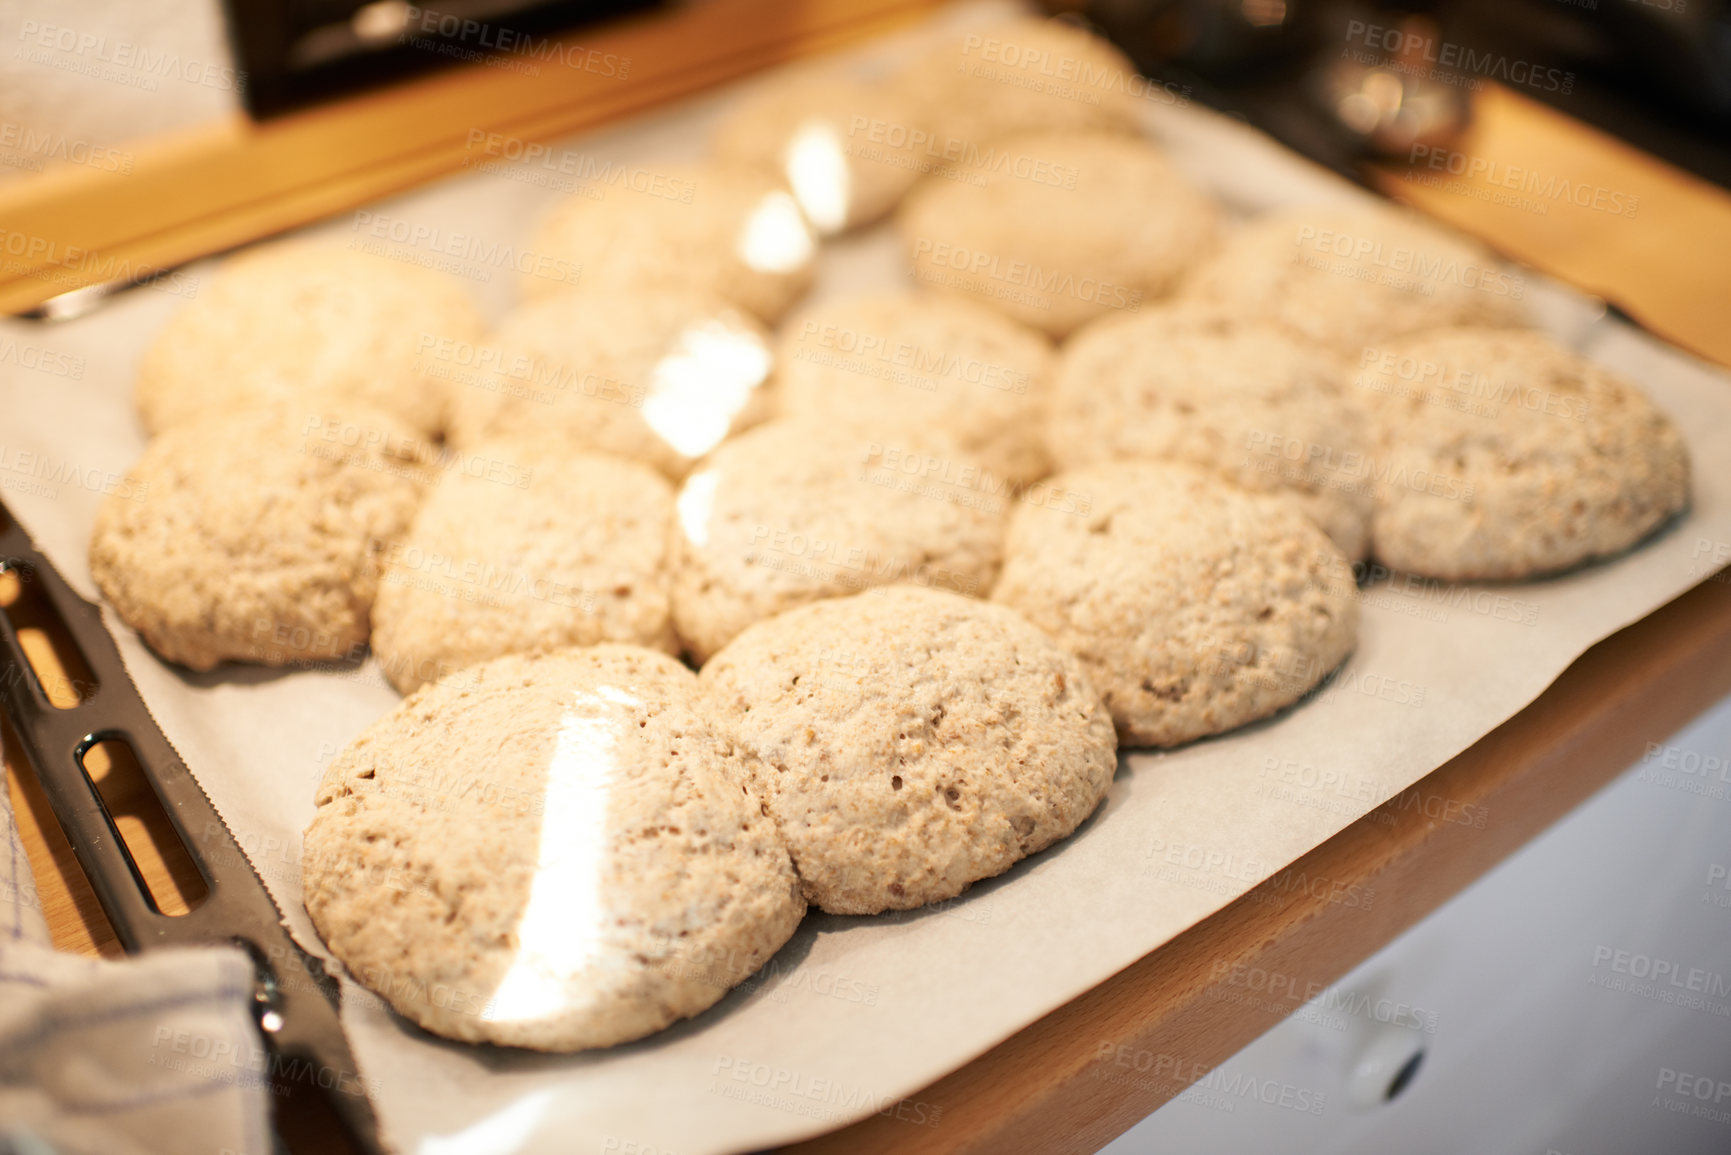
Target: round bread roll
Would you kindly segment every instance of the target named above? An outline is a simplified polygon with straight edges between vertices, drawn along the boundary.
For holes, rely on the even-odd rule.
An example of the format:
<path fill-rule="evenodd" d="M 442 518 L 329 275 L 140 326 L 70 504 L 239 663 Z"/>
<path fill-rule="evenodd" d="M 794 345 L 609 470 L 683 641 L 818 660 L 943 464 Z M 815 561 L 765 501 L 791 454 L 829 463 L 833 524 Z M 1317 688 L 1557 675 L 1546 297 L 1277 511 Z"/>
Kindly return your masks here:
<path fill-rule="evenodd" d="M 920 123 L 917 106 L 895 91 L 850 78 L 824 73 L 772 78 L 739 103 L 718 127 L 713 147 L 721 159 L 768 169 L 784 180 L 807 217 L 821 235 L 833 235 L 875 221 L 893 209 L 934 158 L 926 154 L 932 133 Z"/>
<path fill-rule="evenodd" d="M 1172 102 L 1164 88 L 1139 76 L 1130 61 L 1110 42 L 1066 21 L 1022 17 L 947 37 L 943 43 L 915 59 L 897 78 L 896 85 L 936 128 L 943 146 L 951 151 L 977 149 L 1019 132 L 1137 132 L 1143 101 Z"/>
<path fill-rule="evenodd" d="M 601 642 L 628 642 L 669 651 L 677 649 L 671 622 L 670 532 L 673 512 L 673 489 L 661 475 L 638 463 L 598 455 L 570 454 L 551 446 L 493 442 L 461 454 L 456 468 L 426 500 L 407 535 L 388 549 L 373 616 L 372 647 L 388 679 L 404 694 L 452 672 L 507 653 L 532 653 Z"/>
<path fill-rule="evenodd" d="M 305 833 L 302 868 L 306 909 L 329 948 L 353 976 L 413 1022 L 447 1038 L 557 1051 L 604 1047 L 636 1039 L 707 1009 L 788 941 L 806 907 L 786 849 L 744 782 L 742 759 L 705 709 L 696 677 L 669 656 L 635 647 L 608 645 L 493 660 L 455 679 L 426 686 L 368 729 L 331 764 L 318 788 L 316 815 Z"/>
<path fill-rule="evenodd" d="M 214 416 L 182 424 L 156 438 L 98 510 L 89 553 L 92 576 L 117 613 L 164 659 L 205 671 L 226 660 L 285 665 L 359 657 L 366 643 L 382 553 L 407 530 L 421 497 L 428 451 L 409 429 L 383 414 L 352 409 L 340 418 L 278 405 Z"/>
<path fill-rule="evenodd" d="M 999 565 L 1007 501 L 989 489 L 990 475 L 939 439 L 905 439 L 895 433 L 832 428 L 810 422 L 774 421 L 726 443 L 686 480 L 676 500 L 679 529 L 675 540 L 674 621 L 687 652 L 700 663 L 755 621 L 813 601 L 845 595 L 878 585 L 907 581 L 984 597 Z"/>
<path fill-rule="evenodd" d="M 1303 340 L 1319 345 L 1357 364 L 1368 348 L 1393 337 L 1432 327 L 1467 324 L 1512 325 L 1522 324 L 1524 285 L 1518 273 L 1506 270 L 1486 249 L 1438 227 L 1385 207 L 1311 207 L 1278 210 L 1253 219 L 1229 233 L 1216 252 L 1195 271 L 1181 290 L 1186 299 L 1272 324 Z"/>
<path fill-rule="evenodd" d="M 1067 836 L 1093 811 L 1111 784 L 1117 761 L 1111 719 L 1078 663 L 1022 618 L 1006 609 L 941 591 L 893 585 L 812 605 L 760 622 L 736 638 L 701 670 L 707 696 L 745 753 L 747 773 L 792 853 L 807 899 L 834 914 L 869 914 L 947 899 Z"/>
<path fill-rule="evenodd" d="M 691 293 L 606 293 L 585 289 L 522 306 L 507 316 L 486 346 L 490 365 L 454 392 L 452 441 L 469 446 L 490 438 L 561 438 L 573 450 L 595 451 L 642 461 L 675 479 L 729 435 L 762 419 L 770 408 L 764 389 L 774 363 L 767 335 L 754 319 L 716 297 Z"/>
<path fill-rule="evenodd" d="M 991 598 L 1020 611 L 1078 658 L 1110 710 L 1125 745 L 1170 746 L 1244 725 L 1294 703 L 1344 660 L 1355 645 L 1359 606 L 1352 568 L 1327 536 L 1286 497 L 1248 493 L 1194 467 L 1172 463 L 1120 461 L 1063 474 L 1054 479 L 1089 499 L 1085 514 L 1025 505 L 1012 517 L 1003 572 Z"/>
<path fill-rule="evenodd" d="M 1180 274 L 1212 245 L 1219 213 L 1209 196 L 1189 185 L 1150 142 L 1116 134 L 1072 132 L 1006 138 L 1003 148 L 1036 159 L 1036 165 L 993 170 L 978 183 L 929 181 L 916 188 L 902 207 L 899 226 L 916 281 L 929 289 L 973 298 L 1059 339 L 1089 320 L 1117 311 L 1132 311 L 1170 291 Z"/>
<path fill-rule="evenodd" d="M 1373 432 L 1347 382 L 1348 370 L 1325 353 L 1256 322 L 1237 323 L 1209 311 L 1167 307 L 1132 316 L 1106 318 L 1082 329 L 1067 343 L 1060 360 L 1049 428 L 1050 451 L 1058 467 L 1068 469 L 1124 458 L 1182 461 L 1217 473 L 1248 490 L 1290 492 L 1351 560 L 1366 556 L 1374 497 Z"/>
<path fill-rule="evenodd" d="M 293 241 L 264 246 L 228 259 L 201 294 L 174 314 L 142 356 L 135 384 L 135 402 L 147 432 L 155 434 L 203 417 L 282 402 L 313 408 L 383 411 L 422 436 L 439 432 L 446 417 L 443 385 L 429 374 L 430 352 L 442 342 L 477 342 L 484 330 L 484 320 L 459 282 L 441 273 L 325 241 Z"/>
<path fill-rule="evenodd" d="M 661 166 L 654 170 L 623 168 L 624 177 L 601 190 L 601 199 L 573 195 L 558 203 L 540 224 L 530 247 L 536 259 L 577 268 L 580 284 L 599 294 L 627 293 L 638 298 L 659 293 L 704 294 L 722 297 L 771 324 L 809 287 L 815 273 L 816 237 L 790 191 L 774 175 L 744 164 L 709 163 Z M 521 281 L 524 300 L 534 301 L 572 290 L 563 281 L 530 274 Z"/>
<path fill-rule="evenodd" d="M 1383 470 L 1373 528 L 1375 555 L 1392 568 L 1448 580 L 1516 579 L 1554 572 L 1631 547 L 1685 507 L 1690 497 L 1690 464 L 1680 431 L 1637 387 L 1529 331 L 1492 328 L 1460 328 L 1428 332 L 1391 345 L 1366 363 L 1357 380 L 1378 415 Z"/>
<path fill-rule="evenodd" d="M 1050 471 L 1041 433 L 1054 358 L 1045 338 L 974 302 L 919 293 L 895 292 L 852 297 L 804 311 L 785 325 L 778 349 L 776 378 L 779 406 L 782 414 L 850 427 L 888 426 L 916 436 L 924 429 L 942 429 L 962 451 L 997 476 L 1017 482 L 1034 481 Z"/>

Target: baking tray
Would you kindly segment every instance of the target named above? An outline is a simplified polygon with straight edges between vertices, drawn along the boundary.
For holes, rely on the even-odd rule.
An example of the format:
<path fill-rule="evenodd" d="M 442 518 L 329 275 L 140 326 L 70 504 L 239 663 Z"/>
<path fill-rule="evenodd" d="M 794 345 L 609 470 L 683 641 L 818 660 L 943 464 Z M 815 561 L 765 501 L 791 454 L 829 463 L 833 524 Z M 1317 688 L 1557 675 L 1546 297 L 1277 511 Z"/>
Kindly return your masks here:
<path fill-rule="evenodd" d="M 1376 580 L 1360 590 L 1365 625 L 1358 653 L 1305 704 L 1277 719 L 1171 752 L 1127 754 L 1105 805 L 1071 840 L 936 908 L 863 920 L 814 915 L 766 970 L 704 1015 L 642 1042 L 599 1054 L 553 1057 L 445 1043 L 410 1027 L 345 979 L 341 1014 L 363 1076 L 374 1086 L 383 1134 L 405 1148 L 552 1151 L 644 1147 L 687 1153 L 749 1150 L 792 1140 L 875 1114 L 912 1128 L 944 1126 L 918 1089 L 1134 962 L 1412 784 L 1525 706 L 1591 644 L 1675 597 L 1712 571 L 1698 543 L 1731 540 L 1731 394 L 1724 376 L 1608 317 L 1596 302 L 1529 274 L 1524 281 L 1540 322 L 1562 341 L 1639 380 L 1683 426 L 1696 462 L 1695 506 L 1637 553 L 1548 581 L 1500 587 L 1455 587 Z M 163 666 L 120 626 L 118 648 L 151 709 L 274 896 L 300 946 L 325 957 L 298 901 L 298 847 L 319 772 L 345 743 L 397 700 L 373 665 L 287 672 L 236 667 L 198 676 Z M 4 335 L 48 344 L 83 367 L 76 386 L 1 365 L 13 447 L 75 465 L 81 477 L 119 476 L 142 447 L 127 395 L 139 350 L 179 302 L 167 290 L 139 289 L 96 314 L 47 330 L 6 322 Z M 1148 105 L 1145 123 L 1178 164 L 1240 214 L 1288 204 L 1351 200 L 1365 195 L 1227 119 L 1181 103 Z M 530 165 L 452 179 L 368 208 L 369 213 L 508 242 L 557 194 Z M 609 131 L 555 144 L 605 161 L 654 166 L 697 155 L 712 121 L 738 88 Z M 61 484 L 50 494 L 14 487 L 7 500 L 76 589 L 91 592 L 81 559 L 103 485 Z M 907 280 L 896 241 L 882 228 L 827 247 L 815 298 Z M 512 279 L 477 264 L 466 279 L 495 314 L 514 298 Z M 905 55 L 931 27 L 851 56 L 845 66 L 880 67 Z M 944 15 L 947 26 L 990 21 L 1004 9 L 968 7 Z M 341 217 L 317 231 L 354 240 L 357 218 Z M 1459 804 L 1419 796 L 1446 821 L 1461 819 Z M 209 265 L 184 269 L 183 283 L 203 284 Z"/>

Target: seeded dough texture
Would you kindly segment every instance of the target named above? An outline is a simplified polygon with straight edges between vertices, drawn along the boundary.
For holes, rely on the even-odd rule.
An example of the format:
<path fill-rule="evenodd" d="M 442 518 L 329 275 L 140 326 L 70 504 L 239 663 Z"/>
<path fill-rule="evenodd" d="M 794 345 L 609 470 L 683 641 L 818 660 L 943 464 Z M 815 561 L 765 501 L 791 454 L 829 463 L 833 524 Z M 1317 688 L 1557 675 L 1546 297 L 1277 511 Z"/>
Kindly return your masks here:
<path fill-rule="evenodd" d="M 751 781 L 792 852 L 808 900 L 835 914 L 869 914 L 947 899 L 1070 834 L 1095 808 L 1111 784 L 1116 762 L 1112 721 L 1079 664 L 1023 619 L 1007 609 L 940 591 L 893 585 L 795 610 L 752 626 L 707 664 L 700 673 L 710 700 L 744 752 Z"/>
<path fill-rule="evenodd" d="M 1167 307 L 1132 316 L 1105 318 L 1076 333 L 1061 355 L 1048 429 L 1052 455 L 1059 468 L 1075 468 L 1124 457 L 1180 461 L 1215 472 L 1247 490 L 1289 492 L 1350 559 L 1364 558 L 1368 549 L 1375 469 L 1371 426 L 1347 383 L 1348 369 L 1325 353 L 1256 322 L 1238 323 L 1206 311 Z"/>
<path fill-rule="evenodd" d="M 494 437 L 532 438 L 561 437 L 572 450 L 601 452 L 642 461 L 676 479 L 725 437 L 763 419 L 771 408 L 765 392 L 774 361 L 767 334 L 752 317 L 712 295 L 683 291 L 661 293 L 582 290 L 523 305 L 507 316 L 487 343 L 495 363 L 454 389 L 452 441 L 467 446 Z"/>
<path fill-rule="evenodd" d="M 680 526 L 675 545 L 674 621 L 687 652 L 701 662 L 754 622 L 806 603 L 895 582 L 915 582 L 984 597 L 996 575 L 1001 553 L 1006 501 L 979 488 L 980 470 L 942 441 L 904 439 L 893 432 L 836 429 L 803 421 L 774 421 L 724 444 L 687 479 L 677 500 Z"/>
<path fill-rule="evenodd" d="M 997 477 L 1018 482 L 1036 480 L 1050 470 L 1041 432 L 1054 358 L 1045 337 L 973 302 L 912 291 L 849 297 L 800 313 L 784 327 L 777 354 L 778 399 L 782 414 L 854 427 L 889 425 L 913 436 L 930 427 L 943 430 L 961 450 Z"/>
<path fill-rule="evenodd" d="M 1504 269 L 1490 252 L 1459 236 L 1385 208 L 1309 207 L 1277 210 L 1255 218 L 1230 232 L 1213 255 L 1194 271 L 1181 290 L 1185 298 L 1278 326 L 1297 338 L 1325 347 L 1356 364 L 1367 348 L 1401 335 L 1438 326 L 1471 324 L 1510 326 L 1522 324 L 1524 285 L 1518 273 Z"/>
<path fill-rule="evenodd" d="M 791 936 L 806 907 L 786 849 L 744 783 L 742 759 L 702 704 L 696 677 L 666 654 L 609 645 L 498 659 L 417 692 L 368 729 L 332 763 L 318 788 L 316 814 L 305 835 L 302 863 L 306 909 L 328 946 L 354 977 L 424 1028 L 449 1038 L 557 1051 L 604 1047 L 642 1037 L 704 1010 L 757 970 Z"/>
<path fill-rule="evenodd" d="M 1353 573 L 1339 549 L 1286 497 L 1247 493 L 1188 465 L 1123 461 L 1060 474 L 1054 481 L 1090 498 L 1086 516 L 1027 506 L 1012 516 L 1004 570 L 991 598 L 1021 612 L 1077 657 L 1109 707 L 1124 745 L 1170 746 L 1244 725 L 1294 702 L 1343 661 L 1355 645 L 1358 613 Z"/>
<path fill-rule="evenodd" d="M 917 283 L 937 291 L 971 297 L 1058 339 L 1092 319 L 1115 311 L 1132 310 L 1169 292 L 1182 271 L 1200 258 L 1213 244 L 1219 214 L 1212 200 L 1185 180 L 1153 145 L 1139 138 L 1096 132 L 1029 134 L 1004 139 L 1002 150 L 1039 161 L 1044 178 L 1021 175 L 1013 168 L 994 169 L 980 183 L 929 181 L 913 190 L 898 217 Z"/>
<path fill-rule="evenodd" d="M 544 652 L 573 645 L 623 641 L 672 652 L 676 647 L 671 621 L 670 554 L 674 491 L 665 479 L 644 465 L 599 455 L 567 454 L 545 444 L 487 443 L 460 458 L 475 468 L 451 474 L 423 505 L 406 537 L 389 551 L 373 615 L 372 647 L 391 683 L 405 693 L 449 673 L 504 654 Z"/>
<path fill-rule="evenodd" d="M 1689 504 L 1691 467 L 1677 427 L 1637 387 L 1530 331 L 1460 327 L 1423 334 L 1392 346 L 1385 358 L 1368 364 L 1357 378 L 1364 396 L 1375 405 L 1391 481 L 1380 489 L 1373 530 L 1375 554 L 1392 568 L 1448 580 L 1513 579 L 1553 572 L 1630 547 Z"/>
<path fill-rule="evenodd" d="M 713 149 L 721 159 L 767 169 L 786 182 L 818 231 L 828 236 L 875 221 L 890 212 L 933 160 L 922 142 L 931 138 L 917 105 L 892 89 L 848 77 L 817 73 L 772 78 L 740 102 L 718 126 Z"/>
<path fill-rule="evenodd" d="M 293 241 L 265 246 L 227 260 L 198 295 L 173 315 L 142 356 L 135 384 L 135 401 L 146 430 L 154 434 L 204 416 L 282 402 L 336 409 L 380 409 L 424 435 L 439 431 L 446 417 L 442 384 L 427 375 L 428 349 L 440 341 L 476 342 L 484 331 L 484 319 L 459 283 L 442 273 L 328 242 Z"/>
<path fill-rule="evenodd" d="M 552 262 L 553 269 L 576 268 L 577 283 L 600 294 L 628 292 L 636 296 L 666 292 L 697 292 L 720 296 L 772 324 L 810 285 L 815 271 L 816 237 L 780 178 L 752 166 L 715 162 L 644 167 L 622 165 L 623 176 L 603 189 L 601 200 L 574 195 L 559 202 L 540 224 L 531 245 L 537 264 Z M 566 278 L 529 273 L 520 281 L 524 300 L 538 300 L 572 289 Z"/>
<path fill-rule="evenodd" d="M 186 422 L 152 440 L 116 491 L 106 496 L 97 514 L 89 554 L 92 577 L 119 615 L 164 659 L 204 671 L 227 659 L 277 665 L 355 657 L 367 640 L 381 554 L 407 530 L 420 499 L 426 458 L 424 443 L 388 416 L 351 409 L 341 421 L 277 405 Z"/>
<path fill-rule="evenodd" d="M 911 62 L 894 82 L 937 129 L 936 150 L 967 159 L 1003 137 L 1029 132 L 1138 131 L 1142 104 L 1151 87 L 1138 75 L 1129 60 L 1113 44 L 1075 25 L 1057 20 L 1023 17 L 952 36 Z"/>

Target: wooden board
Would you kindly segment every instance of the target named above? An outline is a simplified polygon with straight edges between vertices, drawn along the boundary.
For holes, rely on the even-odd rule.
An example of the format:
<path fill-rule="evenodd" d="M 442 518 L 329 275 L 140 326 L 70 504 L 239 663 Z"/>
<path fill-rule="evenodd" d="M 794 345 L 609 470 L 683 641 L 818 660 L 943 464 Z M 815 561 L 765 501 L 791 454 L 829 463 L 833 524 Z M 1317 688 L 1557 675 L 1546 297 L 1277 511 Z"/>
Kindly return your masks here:
<path fill-rule="evenodd" d="M 1475 94 L 1472 120 L 1460 142 L 1419 156 L 1417 164 L 1372 166 L 1368 174 L 1382 191 L 1487 242 L 1498 251 L 1617 305 L 1639 324 L 1671 342 L 1723 365 L 1731 365 L 1731 193 L 1536 101 L 1492 83 Z"/>

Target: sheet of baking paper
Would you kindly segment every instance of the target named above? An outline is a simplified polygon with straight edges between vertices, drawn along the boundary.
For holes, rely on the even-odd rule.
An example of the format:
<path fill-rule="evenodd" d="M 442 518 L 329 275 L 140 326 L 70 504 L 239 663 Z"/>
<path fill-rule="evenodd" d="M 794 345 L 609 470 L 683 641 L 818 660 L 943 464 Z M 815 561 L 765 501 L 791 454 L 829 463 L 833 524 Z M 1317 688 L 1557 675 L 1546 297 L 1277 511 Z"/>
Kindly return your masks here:
<path fill-rule="evenodd" d="M 813 915 L 762 975 L 695 1020 L 607 1053 L 558 1058 L 445 1043 L 407 1025 L 348 983 L 343 1017 L 388 1133 L 402 1151 L 484 1153 L 649 1150 L 687 1155 L 760 1149 L 882 1110 L 913 1128 L 945 1126 L 917 1090 L 1160 945 L 1450 758 L 1527 704 L 1590 644 L 1674 598 L 1722 564 L 1731 536 L 1731 380 L 1620 324 L 1600 320 L 1590 303 L 1530 278 L 1546 324 L 1560 337 L 1641 383 L 1683 428 L 1696 466 L 1692 512 L 1637 553 L 1554 580 L 1501 587 L 1370 587 L 1363 592 L 1362 642 L 1325 690 L 1283 717 L 1170 753 L 1127 756 L 1107 801 L 1074 838 L 941 908 L 862 920 Z M 350 673 L 284 672 L 239 667 L 195 676 L 166 667 L 112 620 L 145 700 L 239 838 L 306 948 L 323 953 L 300 905 L 297 860 L 317 778 L 332 754 L 398 700 L 370 663 Z M 4 424 L 0 439 L 0 492 L 68 577 L 91 594 L 84 549 L 98 500 L 142 448 L 127 392 L 139 350 L 180 301 L 169 291 L 130 292 L 89 317 L 57 326 L 0 323 Z M 1187 169 L 1242 212 L 1286 202 L 1362 195 L 1236 123 L 1196 108 L 1149 103 L 1148 124 Z M 458 176 L 370 210 L 418 225 L 509 243 L 554 194 L 539 168 Z M 567 143 L 575 155 L 647 168 L 700 151 L 707 126 L 738 88 L 610 132 Z M 883 231 L 828 250 L 820 293 L 899 281 L 903 268 L 893 241 Z M 494 311 L 512 297 L 511 274 L 473 258 L 456 259 Z M 1486 817 L 1445 798 L 1419 800 L 1436 821 L 1478 824 Z M 950 23 L 1001 18 L 1002 7 L 951 11 Z M 358 240 L 354 218 L 343 217 L 325 231 Z M 865 55 L 905 52 L 906 36 Z"/>

